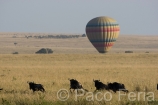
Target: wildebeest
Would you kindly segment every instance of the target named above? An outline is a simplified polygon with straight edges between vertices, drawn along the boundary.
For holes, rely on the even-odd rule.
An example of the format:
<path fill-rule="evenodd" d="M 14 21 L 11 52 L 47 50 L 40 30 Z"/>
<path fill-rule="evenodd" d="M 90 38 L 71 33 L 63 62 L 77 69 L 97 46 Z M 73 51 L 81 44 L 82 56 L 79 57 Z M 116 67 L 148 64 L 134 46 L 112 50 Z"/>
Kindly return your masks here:
<path fill-rule="evenodd" d="M 30 91 L 32 88 L 33 92 L 38 91 L 45 92 L 45 89 L 44 89 L 42 84 L 37 84 L 33 82 L 27 82 L 29 85 Z"/>
<path fill-rule="evenodd" d="M 115 82 L 111 83 L 109 83 L 107 84 L 110 91 L 111 90 L 116 93 L 116 91 L 121 91 L 128 92 L 128 90 L 126 90 L 124 84 L 119 83 Z"/>
<path fill-rule="evenodd" d="M 158 89 L 158 83 L 157 85 L 157 91 Z"/>
<path fill-rule="evenodd" d="M 93 82 L 95 83 L 96 90 L 94 91 L 101 90 L 109 90 L 108 86 L 105 84 L 101 82 L 99 81 L 101 80 L 94 80 L 93 78 Z"/>
<path fill-rule="evenodd" d="M 3 90 L 3 88 L 0 88 L 0 90 Z"/>
<path fill-rule="evenodd" d="M 82 89 L 86 91 L 88 91 L 88 90 L 83 88 L 82 84 L 80 83 L 75 79 L 68 79 L 70 82 L 70 93 L 72 88 L 74 92 L 75 89 L 79 90 L 77 89 Z"/>

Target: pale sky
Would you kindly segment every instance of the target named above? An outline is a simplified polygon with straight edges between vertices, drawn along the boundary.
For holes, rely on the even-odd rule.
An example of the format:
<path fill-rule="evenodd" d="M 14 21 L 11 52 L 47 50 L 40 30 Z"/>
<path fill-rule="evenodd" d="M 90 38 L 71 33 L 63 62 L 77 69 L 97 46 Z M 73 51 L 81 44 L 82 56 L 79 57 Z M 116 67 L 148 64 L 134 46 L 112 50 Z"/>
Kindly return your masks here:
<path fill-rule="evenodd" d="M 0 32 L 26 32 L 59 33 L 85 33 L 85 29 L 87 22 L 93 18 L 100 16 L 108 16 L 113 18 L 119 23 L 120 27 L 120 34 L 137 35 L 158 35 L 158 0 L 0 0 Z"/>

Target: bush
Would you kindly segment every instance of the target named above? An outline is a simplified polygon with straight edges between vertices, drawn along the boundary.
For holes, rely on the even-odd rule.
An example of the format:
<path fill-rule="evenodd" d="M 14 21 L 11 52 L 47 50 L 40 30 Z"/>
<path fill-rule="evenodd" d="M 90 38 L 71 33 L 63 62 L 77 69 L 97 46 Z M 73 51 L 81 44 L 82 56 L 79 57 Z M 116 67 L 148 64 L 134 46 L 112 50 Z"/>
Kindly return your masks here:
<path fill-rule="evenodd" d="M 52 49 L 47 48 L 43 48 L 38 51 L 34 53 L 38 54 L 48 54 L 53 53 Z"/>
<path fill-rule="evenodd" d="M 133 51 L 125 51 L 125 53 L 133 53 Z"/>
<path fill-rule="evenodd" d="M 18 52 L 14 52 L 11 54 L 20 54 Z"/>

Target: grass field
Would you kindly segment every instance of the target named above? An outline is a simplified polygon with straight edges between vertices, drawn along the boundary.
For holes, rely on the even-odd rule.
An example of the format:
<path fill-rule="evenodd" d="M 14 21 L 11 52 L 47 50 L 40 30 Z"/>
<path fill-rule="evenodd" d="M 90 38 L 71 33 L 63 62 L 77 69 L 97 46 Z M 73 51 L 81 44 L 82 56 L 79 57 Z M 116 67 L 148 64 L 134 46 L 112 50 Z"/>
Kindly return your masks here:
<path fill-rule="evenodd" d="M 0 54 L 12 54 L 13 52 L 17 52 L 20 54 L 34 54 L 34 53 L 42 48 L 49 48 L 53 50 L 55 54 L 63 53 L 66 54 L 77 54 L 98 54 L 98 53 L 91 43 L 89 41 L 87 37 L 71 38 L 60 39 L 50 38 L 44 38 L 40 39 L 36 38 L 28 38 L 28 40 L 25 36 L 30 36 L 54 35 L 54 34 L 30 33 L 1 33 L 0 31 Z M 157 53 L 158 51 L 158 36 L 144 35 L 119 35 L 119 36 L 117 39 L 117 40 L 112 48 L 109 52 L 110 53 L 124 53 L 124 52 L 129 50 L 134 52 L 135 53 L 146 53 L 144 52 Z M 17 45 L 15 46 L 14 44 L 16 41 Z M 17 36 L 16 37 L 16 38 L 13 37 Z"/>
<path fill-rule="evenodd" d="M 135 53 L 131 54 L 119 53 L 110 53 L 108 54 L 54 54 L 46 55 L 24 54 L 13 55 L 11 54 L 0 54 L 0 88 L 4 88 L 0 93 L 0 104 L 9 105 L 40 105 L 38 104 L 47 105 L 55 104 L 60 105 L 66 104 L 64 105 L 93 105 L 91 104 L 98 105 L 106 105 L 104 104 L 111 105 L 158 105 L 158 90 L 156 90 L 156 85 L 158 82 L 158 53 Z M 69 90 L 69 83 L 68 78 L 74 78 L 78 80 L 83 86 L 85 88 L 92 92 L 95 90 L 93 79 L 100 79 L 103 83 L 112 82 L 117 82 L 124 83 L 126 87 L 129 91 L 137 94 L 140 92 L 146 92 L 145 98 L 148 92 L 154 92 L 154 101 L 149 102 L 145 99 L 138 100 L 138 95 L 135 101 L 129 101 L 127 96 L 123 96 L 119 102 L 118 99 L 118 91 L 116 94 L 112 93 L 113 97 L 111 101 L 107 102 L 104 100 L 98 102 L 97 100 L 91 101 L 86 101 L 86 95 L 81 97 L 76 101 L 73 99 L 75 98 L 74 94 L 70 94 L 70 98 L 66 101 L 62 102 L 57 97 L 57 92 L 61 89 L 65 89 Z M 46 91 L 45 93 L 39 92 L 34 93 L 30 90 L 28 86 L 27 81 L 32 81 L 43 84 Z"/>

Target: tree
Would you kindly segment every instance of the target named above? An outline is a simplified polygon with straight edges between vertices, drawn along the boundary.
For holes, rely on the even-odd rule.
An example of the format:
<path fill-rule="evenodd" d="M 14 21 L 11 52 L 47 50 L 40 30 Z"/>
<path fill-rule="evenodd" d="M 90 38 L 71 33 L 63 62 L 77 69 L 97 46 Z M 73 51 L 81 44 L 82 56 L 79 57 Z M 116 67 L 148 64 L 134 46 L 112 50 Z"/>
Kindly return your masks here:
<path fill-rule="evenodd" d="M 15 47 L 17 44 L 15 41 L 14 43 Z"/>

